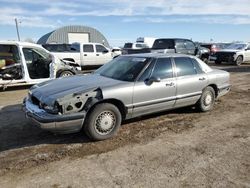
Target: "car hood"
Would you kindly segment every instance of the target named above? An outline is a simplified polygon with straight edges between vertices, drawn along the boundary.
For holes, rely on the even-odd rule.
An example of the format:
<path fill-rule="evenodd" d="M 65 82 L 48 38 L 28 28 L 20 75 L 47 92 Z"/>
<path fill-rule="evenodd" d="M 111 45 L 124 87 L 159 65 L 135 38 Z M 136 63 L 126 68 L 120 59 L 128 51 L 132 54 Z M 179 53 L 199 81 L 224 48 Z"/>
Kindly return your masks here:
<path fill-rule="evenodd" d="M 125 82 L 105 77 L 95 74 L 91 74 L 89 75 L 80 75 L 62 78 L 52 80 L 38 84 L 32 87 L 30 91 L 30 94 L 35 97 L 40 101 L 48 105 L 53 104 L 54 104 L 55 100 L 63 97 L 67 95 L 77 93 L 79 92 L 84 93 L 97 88 L 101 88 L 109 86 L 121 85 L 128 82 Z"/>

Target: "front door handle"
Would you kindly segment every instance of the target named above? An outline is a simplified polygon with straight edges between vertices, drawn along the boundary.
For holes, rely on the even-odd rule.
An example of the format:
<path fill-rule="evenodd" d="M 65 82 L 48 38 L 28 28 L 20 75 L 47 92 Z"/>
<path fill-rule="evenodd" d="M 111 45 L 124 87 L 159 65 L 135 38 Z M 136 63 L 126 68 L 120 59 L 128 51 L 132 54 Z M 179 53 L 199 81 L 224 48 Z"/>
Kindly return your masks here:
<path fill-rule="evenodd" d="M 87 56 L 87 54 L 84 54 L 84 56 Z"/>
<path fill-rule="evenodd" d="M 207 79 L 205 77 L 202 77 L 198 79 L 202 81 Z"/>
<path fill-rule="evenodd" d="M 99 56 L 99 54 L 96 54 L 96 56 Z"/>
<path fill-rule="evenodd" d="M 168 83 L 164 84 L 168 87 L 171 86 L 169 87 L 174 86 L 174 84 L 172 81 L 171 83 Z"/>

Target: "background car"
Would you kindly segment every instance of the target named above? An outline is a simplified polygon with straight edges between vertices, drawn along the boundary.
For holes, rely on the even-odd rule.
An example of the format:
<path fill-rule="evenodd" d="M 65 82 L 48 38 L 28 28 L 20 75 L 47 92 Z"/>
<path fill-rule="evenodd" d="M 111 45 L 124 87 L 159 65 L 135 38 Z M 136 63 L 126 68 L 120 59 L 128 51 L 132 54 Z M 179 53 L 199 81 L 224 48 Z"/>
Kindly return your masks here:
<path fill-rule="evenodd" d="M 215 63 L 217 64 L 221 64 L 223 62 L 229 63 L 233 63 L 238 66 L 245 62 L 250 62 L 250 43 L 232 43 L 232 44 L 228 46 L 224 49 L 220 50 L 213 54 L 213 59 L 215 59 Z"/>
<path fill-rule="evenodd" d="M 195 55 L 199 54 L 199 50 L 195 43 L 192 41 L 188 39 L 174 38 L 163 38 L 159 39 L 156 39 L 152 47 L 151 52 L 156 53 L 178 53 L 182 54 Z"/>

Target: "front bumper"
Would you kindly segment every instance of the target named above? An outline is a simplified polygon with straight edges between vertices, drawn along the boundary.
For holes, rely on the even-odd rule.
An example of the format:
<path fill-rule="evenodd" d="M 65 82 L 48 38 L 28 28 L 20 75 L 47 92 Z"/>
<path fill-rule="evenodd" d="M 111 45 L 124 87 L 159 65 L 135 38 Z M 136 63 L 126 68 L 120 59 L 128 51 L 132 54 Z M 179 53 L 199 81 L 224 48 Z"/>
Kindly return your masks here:
<path fill-rule="evenodd" d="M 81 130 L 84 120 L 85 114 L 84 112 L 71 114 L 64 115 L 54 114 L 47 113 L 46 111 L 31 103 L 29 100 L 25 99 L 23 105 L 23 109 L 25 112 L 26 116 L 31 122 L 39 127 L 44 130 L 50 131 L 56 133 L 61 133 L 63 134 L 77 132 Z"/>

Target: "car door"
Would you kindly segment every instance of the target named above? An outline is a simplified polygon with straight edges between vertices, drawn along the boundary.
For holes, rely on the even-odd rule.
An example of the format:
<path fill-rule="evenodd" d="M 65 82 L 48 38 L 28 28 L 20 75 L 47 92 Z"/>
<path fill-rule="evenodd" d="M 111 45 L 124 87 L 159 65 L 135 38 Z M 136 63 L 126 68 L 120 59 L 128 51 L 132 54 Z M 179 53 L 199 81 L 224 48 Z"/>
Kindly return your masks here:
<path fill-rule="evenodd" d="M 110 50 L 109 50 L 105 47 L 103 45 L 97 44 L 95 45 L 96 49 L 96 57 L 98 64 L 98 65 L 102 65 L 106 63 L 111 60 L 112 60 L 112 58 Z"/>
<path fill-rule="evenodd" d="M 176 102 L 175 107 L 178 107 L 191 105 L 196 103 L 200 97 L 202 93 L 202 91 L 206 86 L 208 83 L 208 81 L 206 73 L 204 73 L 200 67 L 198 62 L 194 59 L 189 57 L 175 57 L 174 60 L 176 69 L 177 83 L 177 89 Z"/>
<path fill-rule="evenodd" d="M 144 72 L 140 78 L 135 83 L 133 97 L 133 117 L 146 114 L 148 114 L 172 108 L 175 102 L 176 88 L 176 79 L 173 75 L 173 68 L 171 58 L 159 58 L 150 64 L 148 68 Z M 155 81 L 149 81 L 153 79 Z"/>
<path fill-rule="evenodd" d="M 83 64 L 81 65 L 86 66 L 96 65 L 98 64 L 98 60 L 96 54 L 96 52 L 95 52 L 93 44 L 83 44 L 83 48 L 82 59 Z"/>
<path fill-rule="evenodd" d="M 187 54 L 192 55 L 196 55 L 196 47 L 194 43 L 192 41 L 186 40 L 184 43 L 185 47 L 187 51 Z"/>
<path fill-rule="evenodd" d="M 33 47 L 23 47 L 22 50 L 24 56 L 27 69 L 29 77 L 32 80 L 38 80 L 42 81 L 48 79 L 50 76 L 50 67 L 51 59 L 49 53 L 48 53 L 41 49 Z"/>

